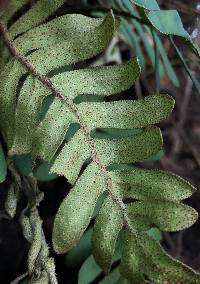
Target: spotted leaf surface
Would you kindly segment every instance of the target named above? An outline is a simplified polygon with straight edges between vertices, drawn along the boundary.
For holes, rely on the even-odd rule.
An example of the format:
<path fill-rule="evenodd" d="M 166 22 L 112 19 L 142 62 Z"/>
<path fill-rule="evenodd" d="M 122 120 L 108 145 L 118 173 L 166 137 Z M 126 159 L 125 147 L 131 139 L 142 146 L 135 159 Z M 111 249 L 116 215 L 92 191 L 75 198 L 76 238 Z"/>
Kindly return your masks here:
<path fill-rule="evenodd" d="M 99 196 L 105 189 L 105 183 L 103 179 L 98 170 L 94 164 L 90 164 L 87 168 L 70 193 L 64 200 L 61 205 L 56 216 L 54 225 L 53 238 L 53 245 L 56 252 L 63 253 L 69 250 L 75 246 L 80 239 L 83 233 L 89 224 L 96 203 Z"/>
<path fill-rule="evenodd" d="M 121 230 L 123 226 L 123 215 L 121 211 L 113 202 L 112 198 L 109 197 L 105 200 L 103 205 L 96 220 L 93 232 L 93 237 L 92 241 L 93 245 L 93 253 L 95 258 L 97 262 L 107 274 L 111 268 L 112 258 L 114 254 L 116 241 L 117 241 L 118 235 Z"/>
<path fill-rule="evenodd" d="M 73 187 L 62 202 L 55 217 L 53 229 L 53 248 L 58 253 L 66 253 L 77 245 L 92 219 L 96 217 L 92 239 L 94 257 L 103 271 L 108 274 L 113 262 L 121 258 L 120 273 L 132 283 L 145 283 L 145 277 L 157 283 L 181 283 L 182 279 L 189 280 L 183 283 L 199 283 L 199 276 L 189 268 L 175 261 L 165 253 L 157 242 L 146 234 L 152 227 L 165 231 L 177 231 L 191 226 L 197 218 L 196 211 L 180 202 L 190 196 L 195 190 L 191 185 L 174 175 L 160 171 L 147 171 L 134 168 L 132 164 L 143 161 L 158 153 L 162 148 L 163 142 L 160 129 L 155 125 L 168 117 L 174 107 L 174 100 L 168 95 L 153 95 L 141 100 L 119 100 L 116 95 L 130 89 L 139 78 L 140 68 L 137 58 L 133 58 L 123 64 L 91 67 L 88 60 L 102 53 L 109 45 L 119 24 L 111 12 L 101 19 L 97 19 L 75 14 L 54 17 L 54 13 L 65 2 L 61 0 L 39 0 L 10 26 L 8 32 L 11 44 L 15 47 L 18 55 L 13 57 L 3 45 L 1 46 L 0 115 L 0 127 L 8 147 L 10 157 L 30 157 L 30 161 L 38 159 L 44 160 L 51 173 L 64 176 Z M 9 12 L 2 15 L 1 20 L 7 23 L 26 2 L 11 0 L 7 8 Z M 133 3 L 149 10 L 158 8 L 155 1 L 138 1 Z M 119 252 L 115 258 L 115 248 L 122 234 L 126 234 L 122 246 L 123 252 L 122 259 Z M 113 274 L 118 283 L 126 283 L 125 279 L 119 275 L 119 269 Z M 35 260 L 34 246 L 31 252 L 31 259 Z M 122 170 L 124 165 L 132 170 Z M 103 201 L 96 207 L 103 195 Z M 18 57 L 25 59 L 22 63 Z M 193 276 L 194 282 L 189 281 Z"/>
<path fill-rule="evenodd" d="M 167 279 L 171 283 L 177 283 L 183 277 L 180 283 L 187 283 L 186 280 L 194 273 L 194 283 L 200 283 L 199 275 L 180 263 L 175 261 L 164 252 L 159 243 L 152 238 L 146 233 L 153 227 L 165 231 L 176 231 L 184 229 L 192 225 L 197 219 L 197 212 L 190 207 L 180 203 L 180 201 L 192 195 L 195 190 L 191 185 L 179 177 L 170 173 L 161 171 L 134 169 L 134 170 L 111 171 L 109 174 L 112 180 L 115 195 L 118 200 L 124 200 L 124 214 L 121 215 L 116 213 L 112 218 L 113 209 L 106 199 L 96 220 L 93 233 L 94 251 L 94 255 L 98 264 L 103 268 L 106 274 L 110 267 L 112 259 L 111 248 L 113 248 L 121 230 L 119 229 L 122 221 L 125 229 L 129 226 L 129 231 L 123 229 L 122 233 L 126 235 L 123 240 L 124 245 L 120 268 L 121 273 L 132 283 L 145 283 L 146 276 L 157 283 L 162 283 L 163 279 Z M 118 235 L 113 238 L 113 230 Z M 109 206 L 109 210 L 105 210 L 106 206 Z"/>
<path fill-rule="evenodd" d="M 192 283 L 190 284 L 200 283 L 199 276 L 195 272 L 179 262 L 175 260 L 171 257 L 163 250 L 158 242 L 146 235 L 142 234 L 138 235 L 140 241 L 138 242 L 136 237 L 133 237 L 134 234 L 126 233 L 124 237 L 124 248 L 120 268 L 121 273 L 126 276 L 131 283 L 146 283 L 145 279 L 147 275 L 154 283 L 164 284 L 162 283 L 170 283 L 179 284 Z"/>

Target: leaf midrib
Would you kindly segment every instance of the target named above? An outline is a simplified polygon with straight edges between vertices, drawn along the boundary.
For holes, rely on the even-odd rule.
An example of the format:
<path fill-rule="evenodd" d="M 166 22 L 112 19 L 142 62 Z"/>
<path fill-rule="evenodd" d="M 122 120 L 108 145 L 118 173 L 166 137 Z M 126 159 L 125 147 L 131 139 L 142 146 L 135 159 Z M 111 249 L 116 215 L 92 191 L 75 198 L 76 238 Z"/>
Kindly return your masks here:
<path fill-rule="evenodd" d="M 37 71 L 32 62 L 19 52 L 10 36 L 6 26 L 1 20 L 0 25 L 0 32 L 2 35 L 5 44 L 12 56 L 14 56 L 18 62 L 22 64 L 27 70 L 32 77 L 37 79 L 52 92 L 53 95 L 63 102 L 67 104 L 67 105 L 76 117 L 81 129 L 82 129 L 91 153 L 91 157 L 93 161 L 97 166 L 99 170 L 105 178 L 105 182 L 106 188 L 110 196 L 113 201 L 119 208 L 121 210 L 125 225 L 134 236 L 137 237 L 137 232 L 132 226 L 130 220 L 126 211 L 126 207 L 121 198 L 114 194 L 113 186 L 111 177 L 110 177 L 105 165 L 100 161 L 95 143 L 93 138 L 91 137 L 89 128 L 83 122 L 81 115 L 77 106 L 70 97 L 66 97 L 60 90 L 58 90 L 51 80 L 46 76 Z"/>

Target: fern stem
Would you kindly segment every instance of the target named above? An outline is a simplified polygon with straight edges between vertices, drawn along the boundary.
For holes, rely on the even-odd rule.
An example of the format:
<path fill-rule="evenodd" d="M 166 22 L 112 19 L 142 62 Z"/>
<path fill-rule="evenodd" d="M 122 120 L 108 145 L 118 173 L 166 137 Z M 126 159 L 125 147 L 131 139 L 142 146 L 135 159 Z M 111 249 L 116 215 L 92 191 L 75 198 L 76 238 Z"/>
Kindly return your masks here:
<path fill-rule="evenodd" d="M 25 272 L 25 273 L 21 275 L 11 282 L 10 284 L 17 284 L 21 282 L 22 280 L 28 276 L 28 272 Z"/>
<path fill-rule="evenodd" d="M 12 55 L 27 69 L 33 77 L 37 79 L 52 92 L 53 95 L 63 102 L 67 104 L 70 109 L 76 117 L 79 124 L 85 136 L 86 140 L 90 148 L 91 154 L 92 159 L 98 167 L 102 174 L 105 176 L 106 188 L 113 201 L 120 209 L 123 215 L 124 223 L 127 228 L 132 233 L 137 237 L 137 232 L 132 226 L 130 220 L 126 211 L 126 207 L 122 200 L 118 196 L 114 194 L 112 180 L 107 170 L 105 165 L 102 164 L 98 156 L 98 155 L 95 143 L 93 139 L 90 135 L 90 131 L 86 125 L 84 124 L 78 109 L 77 105 L 74 103 L 72 98 L 66 96 L 59 90 L 57 88 L 53 83 L 47 76 L 40 74 L 30 61 L 23 55 L 19 52 L 15 46 L 14 42 L 11 38 L 8 32 L 6 25 L 2 22 L 0 22 L 0 33 L 2 36 L 5 44 L 9 50 Z"/>

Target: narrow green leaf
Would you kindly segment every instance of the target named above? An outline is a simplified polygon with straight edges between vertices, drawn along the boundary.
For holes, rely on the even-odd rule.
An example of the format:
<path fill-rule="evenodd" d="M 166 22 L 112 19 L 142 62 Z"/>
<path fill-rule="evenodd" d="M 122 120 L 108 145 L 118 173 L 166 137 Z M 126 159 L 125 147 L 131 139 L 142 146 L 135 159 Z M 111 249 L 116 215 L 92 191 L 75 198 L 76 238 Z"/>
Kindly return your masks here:
<path fill-rule="evenodd" d="M 86 284 L 90 283 L 96 279 L 101 273 L 102 272 L 101 268 L 97 265 L 92 255 L 90 257 L 86 259 L 86 260 L 82 266 L 79 272 L 78 283 L 79 284 Z"/>
<path fill-rule="evenodd" d="M 135 202 L 128 205 L 128 213 L 134 227 L 138 229 L 145 227 L 150 228 L 152 224 L 156 225 L 161 231 L 177 231 L 182 230 L 189 227 L 195 223 L 198 217 L 197 212 L 192 208 L 183 204 L 174 203 L 169 201 L 167 202 L 155 201 L 150 199 L 149 202 Z"/>
<path fill-rule="evenodd" d="M 99 197 L 96 204 L 92 217 L 92 218 L 96 218 L 99 213 L 100 210 L 105 199 L 107 198 L 108 194 L 107 192 L 103 192 Z"/>
<path fill-rule="evenodd" d="M 164 66 L 167 74 L 169 78 L 174 85 L 174 86 L 179 87 L 180 85 L 180 83 L 178 79 L 174 69 L 168 57 L 165 49 L 163 45 L 161 40 L 157 34 L 155 34 L 155 40 L 156 40 L 159 52 L 163 61 Z"/>
<path fill-rule="evenodd" d="M 140 65 L 142 70 L 145 70 L 145 60 L 142 51 L 138 42 L 138 40 L 137 36 L 134 31 L 132 26 L 130 26 L 130 24 L 126 20 L 122 18 L 120 26 L 119 31 L 123 36 L 124 40 L 130 44 L 132 49 L 133 49 L 135 54 L 134 55 L 138 57 Z"/>
<path fill-rule="evenodd" d="M 141 161 L 157 153 L 161 149 L 162 145 L 162 141 L 159 128 L 149 128 L 144 130 L 141 134 L 136 135 L 132 138 L 126 138 L 118 140 L 95 139 L 96 143 L 96 147 L 100 157 L 103 164 L 108 165 L 115 163 L 132 163 L 137 161 Z"/>
<path fill-rule="evenodd" d="M 122 191 L 125 198 L 132 198 L 142 200 L 151 200 L 170 201 L 174 202 L 185 199 L 191 196 L 196 190 L 193 186 L 178 176 L 169 172 L 165 171 L 153 170 L 145 170 L 136 168 L 131 170 L 118 171 L 114 171 L 110 172 L 112 177 L 113 183 L 120 186 Z"/>
<path fill-rule="evenodd" d="M 154 52 L 152 46 L 149 41 L 148 37 L 141 24 L 136 20 L 133 19 L 131 20 L 133 25 L 138 33 L 143 43 L 148 56 L 149 56 L 149 57 L 151 61 L 153 66 L 154 66 L 155 62 L 154 61 Z"/>
<path fill-rule="evenodd" d="M 6 179 L 7 171 L 7 166 L 5 158 L 3 149 L 0 141 L 0 183 L 1 183 Z"/>
<path fill-rule="evenodd" d="M 80 129 L 62 149 L 55 161 L 51 169 L 51 173 L 56 173 L 60 175 L 64 175 L 68 180 L 71 184 L 74 184 L 86 159 L 90 158 L 91 152 L 90 154 L 90 150 L 88 146 L 85 142 L 85 138 L 83 133 Z M 65 165 L 64 167 L 62 166 Z"/>
<path fill-rule="evenodd" d="M 92 248 L 91 247 L 92 231 L 92 227 L 85 232 L 77 245 L 73 249 L 69 251 L 65 257 L 65 262 L 66 266 L 71 267 L 75 267 L 81 264 L 91 253 Z"/>
<path fill-rule="evenodd" d="M 197 80 L 195 76 L 190 69 L 185 60 L 181 52 L 175 43 L 172 36 L 170 36 L 170 40 L 175 50 L 178 57 L 181 61 L 185 69 L 192 81 L 195 87 L 199 94 L 200 94 L 200 84 L 198 80 Z"/>
<path fill-rule="evenodd" d="M 79 95 L 89 95 L 87 94 L 102 96 L 108 96 L 113 95 L 126 90 L 132 86 L 138 79 L 140 74 L 140 68 L 137 61 L 137 58 L 132 58 L 127 62 L 123 64 L 116 65 L 110 66 L 105 66 L 88 68 L 66 72 L 65 72 L 53 77 L 53 81 L 66 95 L 70 94 L 71 97 L 74 98 Z M 115 81 L 115 84 L 112 82 Z M 87 81 L 85 80 L 87 77 Z"/>
<path fill-rule="evenodd" d="M 92 103 L 83 103 L 79 106 L 81 114 L 85 118 L 85 122 L 87 123 L 88 127 L 92 129 L 97 128 L 116 128 L 123 129 L 142 128 L 151 125 L 155 124 L 167 118 L 172 111 L 174 106 L 174 100 L 170 97 L 166 95 L 159 95 L 157 96 L 149 96 L 144 99 L 140 100 L 130 101 L 102 102 Z"/>
<path fill-rule="evenodd" d="M 74 247 L 78 242 L 86 229 L 89 223 L 93 213 L 95 205 L 100 194 L 105 190 L 104 185 L 104 178 L 100 174 L 98 170 L 94 164 L 90 164 L 82 175 L 77 182 L 75 186 L 71 191 L 68 196 L 64 199 L 59 209 L 54 222 L 53 235 L 53 244 L 54 250 L 58 253 L 64 253 L 68 251 Z"/>
<path fill-rule="evenodd" d="M 32 137 L 32 157 L 40 157 L 46 161 L 50 161 L 54 156 L 57 150 L 61 144 L 64 140 L 67 131 L 71 123 L 74 122 L 72 114 L 68 106 L 56 98 L 50 107 L 43 121 L 42 121 Z"/>
<path fill-rule="evenodd" d="M 104 203 L 95 222 L 92 239 L 93 254 L 97 262 L 106 274 L 108 274 L 111 267 L 112 259 L 114 254 L 116 241 L 117 241 L 118 235 L 123 225 L 123 216 L 121 211 L 118 206 L 115 205 L 112 200 L 109 196 L 104 202 Z"/>
<path fill-rule="evenodd" d="M 154 43 L 154 62 L 155 62 L 154 64 L 155 68 L 154 66 L 155 72 L 155 78 L 156 92 L 157 96 L 160 92 L 160 79 L 159 62 L 159 52 L 157 43 L 156 38 L 156 31 L 153 29 L 151 30 Z"/>
<path fill-rule="evenodd" d="M 43 48 L 46 49 L 61 44 L 62 46 L 64 41 L 66 45 L 75 55 L 76 51 L 75 47 L 79 50 L 81 48 L 75 45 L 80 41 L 85 47 L 85 43 L 83 40 L 83 32 L 87 38 L 84 40 L 88 41 L 88 37 L 87 32 L 91 31 L 91 35 L 94 39 L 93 45 L 92 47 L 96 46 L 96 52 L 101 48 L 101 44 L 106 44 L 97 40 L 97 33 L 105 43 L 109 38 L 109 33 L 112 33 L 115 24 L 117 28 L 118 22 L 114 23 L 113 16 L 109 13 L 103 18 L 97 18 L 97 19 L 84 16 L 84 15 L 73 14 L 69 14 L 58 17 L 50 21 L 35 28 L 30 30 L 24 34 L 18 37 L 15 41 L 16 47 L 24 54 L 30 53 L 32 51 Z M 66 54 L 66 57 L 73 57 L 73 54 Z M 98 47 L 96 42 L 94 41 L 98 41 L 100 46 Z M 110 29 L 108 32 L 108 26 L 110 23 Z M 105 34 L 105 30 L 107 30 L 108 34 Z M 71 31 L 74 30 L 74 33 Z"/>

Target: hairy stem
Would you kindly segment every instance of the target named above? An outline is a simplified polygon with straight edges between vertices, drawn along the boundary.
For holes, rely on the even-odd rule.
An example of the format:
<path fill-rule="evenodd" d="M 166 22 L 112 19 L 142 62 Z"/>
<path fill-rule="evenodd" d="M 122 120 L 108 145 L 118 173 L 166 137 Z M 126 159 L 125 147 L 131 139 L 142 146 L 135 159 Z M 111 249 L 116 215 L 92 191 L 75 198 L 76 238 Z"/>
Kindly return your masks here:
<path fill-rule="evenodd" d="M 25 272 L 25 273 L 21 275 L 11 282 L 10 284 L 17 284 L 21 282 L 22 280 L 28 276 L 28 272 Z"/>

